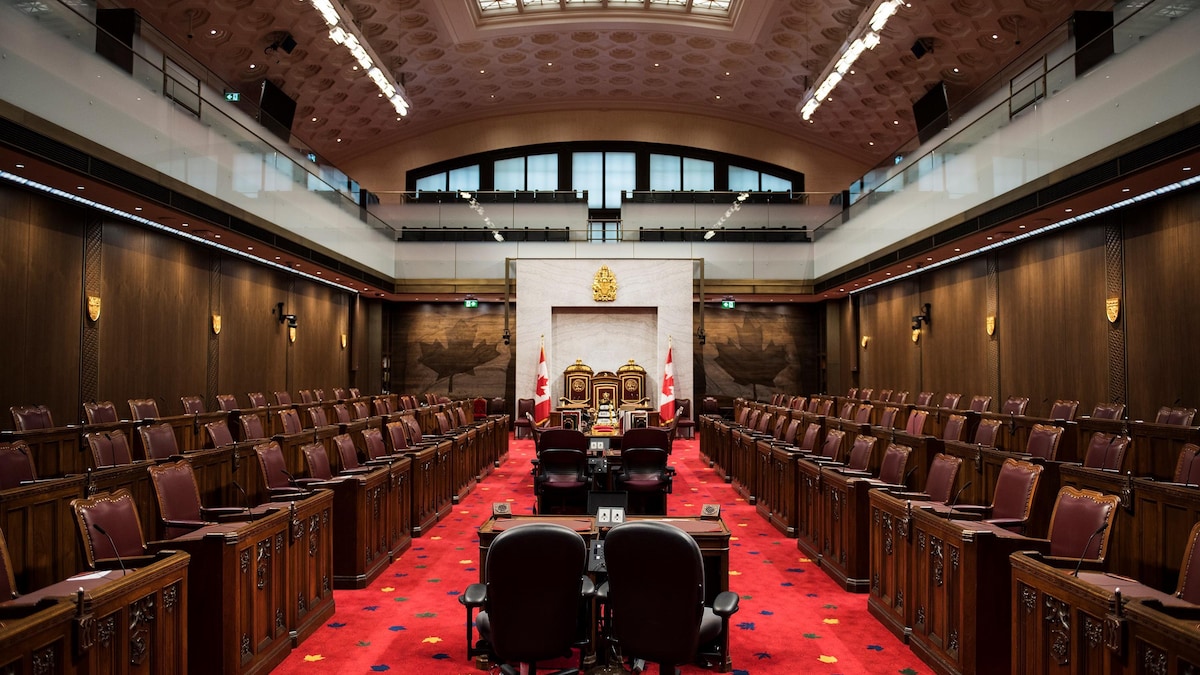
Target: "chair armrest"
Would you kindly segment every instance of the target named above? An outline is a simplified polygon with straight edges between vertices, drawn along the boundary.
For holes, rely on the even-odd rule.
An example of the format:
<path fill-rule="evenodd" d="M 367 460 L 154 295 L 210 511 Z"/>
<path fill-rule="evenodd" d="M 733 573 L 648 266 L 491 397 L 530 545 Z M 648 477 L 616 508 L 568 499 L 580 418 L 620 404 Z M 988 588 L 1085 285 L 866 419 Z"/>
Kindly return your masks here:
<path fill-rule="evenodd" d="M 928 493 L 902 490 L 889 490 L 889 493 L 894 497 L 905 500 L 914 501 L 930 501 L 931 497 Z"/>
<path fill-rule="evenodd" d="M 169 527 L 198 528 L 203 527 L 209 523 L 201 520 L 175 520 L 163 519 L 163 524 Z"/>
<path fill-rule="evenodd" d="M 290 480 L 291 485 L 295 487 L 303 487 L 313 485 L 313 484 L 325 482 L 321 479 L 304 477 L 298 477 Z"/>
<path fill-rule="evenodd" d="M 602 603 L 607 602 L 609 591 L 609 584 L 607 580 L 595 589 L 595 597 Z"/>
<path fill-rule="evenodd" d="M 712 608 L 714 613 L 721 617 L 726 618 L 737 612 L 739 608 L 739 597 L 736 593 L 729 591 L 723 591 L 718 594 L 714 600 Z"/>
<path fill-rule="evenodd" d="M 1046 555 L 1042 557 L 1042 561 L 1051 566 L 1068 569 L 1075 569 L 1077 565 L 1079 569 L 1085 571 L 1105 571 L 1105 563 L 1103 560 L 1087 559 L 1082 560 L 1075 558 Z"/>
<path fill-rule="evenodd" d="M 596 595 L 596 587 L 591 578 L 584 574 L 581 578 L 581 596 L 587 598 L 592 597 Z"/>
<path fill-rule="evenodd" d="M 1010 529 L 1014 526 L 1018 526 L 1022 528 L 1022 531 L 1028 520 L 1012 518 L 1000 518 L 998 519 L 985 519 L 985 522 L 1001 527 L 1005 529 Z"/>
<path fill-rule="evenodd" d="M 879 488 L 890 491 L 902 491 L 907 489 L 907 486 L 900 484 L 895 484 L 882 482 L 872 478 L 868 479 L 872 487 Z M 858 475 L 856 474 L 846 474 L 849 475 Z M 868 472 L 867 476 L 870 476 Z"/>
<path fill-rule="evenodd" d="M 241 507 L 201 507 L 201 518 L 219 518 L 236 514 L 243 514 L 247 512 L 247 508 Z"/>
<path fill-rule="evenodd" d="M 838 468 L 834 470 L 838 473 L 846 476 L 872 478 L 874 477 L 872 473 L 868 471 L 843 468 Z M 900 485 L 898 489 L 906 489 L 906 486 Z M 882 483 L 879 485 L 886 485 Z"/>
<path fill-rule="evenodd" d="M 486 584 L 480 583 L 475 583 L 469 585 L 463 594 L 458 597 L 459 602 L 465 606 L 470 607 L 481 607 L 487 602 L 487 588 Z"/>
<path fill-rule="evenodd" d="M 358 475 L 370 473 L 376 469 L 370 466 L 360 466 L 355 468 L 344 469 L 339 472 L 339 475 Z"/>
<path fill-rule="evenodd" d="M 985 505 L 959 504 L 954 507 L 955 510 L 961 512 L 966 512 L 979 513 L 985 515 L 990 512 L 991 506 Z M 1003 519 L 1007 521 L 1011 519 Z M 1013 522 L 1021 522 L 1015 520 Z"/>

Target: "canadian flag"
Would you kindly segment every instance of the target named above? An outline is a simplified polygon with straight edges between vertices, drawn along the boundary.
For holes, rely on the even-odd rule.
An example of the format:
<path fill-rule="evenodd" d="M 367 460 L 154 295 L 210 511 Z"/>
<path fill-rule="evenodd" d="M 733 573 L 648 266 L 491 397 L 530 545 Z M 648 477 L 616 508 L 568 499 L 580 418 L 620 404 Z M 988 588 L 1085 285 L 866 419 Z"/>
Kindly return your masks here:
<path fill-rule="evenodd" d="M 669 345 L 665 366 L 661 389 L 662 397 L 660 400 L 660 424 L 665 425 L 669 423 L 674 418 L 675 412 L 674 379 L 674 373 L 672 357 L 672 349 Z"/>
<path fill-rule="evenodd" d="M 534 417 L 535 422 L 540 425 L 550 417 L 551 406 L 550 402 L 548 369 L 543 345 L 541 346 L 536 379 Z"/>

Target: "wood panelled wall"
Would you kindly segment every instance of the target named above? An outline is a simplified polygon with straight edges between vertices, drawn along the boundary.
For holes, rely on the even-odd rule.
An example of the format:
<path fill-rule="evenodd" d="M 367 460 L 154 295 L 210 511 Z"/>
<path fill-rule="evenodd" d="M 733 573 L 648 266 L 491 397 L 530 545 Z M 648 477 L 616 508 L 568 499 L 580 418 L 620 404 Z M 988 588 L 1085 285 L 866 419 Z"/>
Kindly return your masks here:
<path fill-rule="evenodd" d="M 1131 419 L 1152 418 L 1159 405 L 1200 406 L 1200 353 L 1192 336 L 1200 334 L 1200 318 L 1196 260 L 1200 259 L 1200 191 L 1194 191 L 1093 218 L 1085 223 L 861 293 L 844 311 L 843 324 L 857 311 L 859 334 L 871 338 L 865 350 L 857 340 L 858 386 L 992 395 L 994 411 L 1007 396 L 1029 396 L 1029 414 L 1045 415 L 1055 399 L 1078 399 L 1085 414 L 1099 401 L 1125 401 Z M 911 318 L 926 301 L 931 305 L 932 325 L 924 329 L 918 344 L 911 341 Z M 1105 310 L 1107 297 L 1121 298 L 1119 319 L 1110 325 Z M 995 315 L 995 334 L 986 334 L 986 318 Z"/>
<path fill-rule="evenodd" d="M 363 316 L 380 313 L 378 304 L 189 242 L 123 222 L 101 220 L 88 210 L 13 188 L 0 187 L 0 317 L 6 329 L 0 332 L 0 427 L 13 428 L 7 409 L 13 405 L 46 404 L 58 425 L 80 421 L 85 399 L 112 400 L 125 415 L 127 398 L 156 398 L 163 414 L 181 413 L 180 395 L 202 395 L 214 409 L 216 393 L 234 393 L 244 403 L 247 392 L 361 386 L 353 382 L 350 355 L 356 348 L 368 354 L 371 341 L 365 336 L 352 334 L 351 303 L 360 303 Z M 299 318 L 298 336 L 294 345 L 271 310 L 278 301 Z M 86 317 L 88 294 L 101 297 L 101 316 L 95 323 Z M 221 334 L 213 334 L 212 314 L 221 314 Z M 341 347 L 341 334 L 349 335 L 347 347 Z"/>

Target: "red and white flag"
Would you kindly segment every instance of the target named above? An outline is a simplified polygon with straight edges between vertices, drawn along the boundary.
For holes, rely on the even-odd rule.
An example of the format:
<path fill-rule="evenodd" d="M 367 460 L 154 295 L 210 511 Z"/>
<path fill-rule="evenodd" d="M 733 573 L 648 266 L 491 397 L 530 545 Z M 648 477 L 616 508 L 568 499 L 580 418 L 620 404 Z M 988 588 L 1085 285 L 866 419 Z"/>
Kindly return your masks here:
<path fill-rule="evenodd" d="M 672 357 L 672 347 L 669 345 L 662 383 L 660 406 L 660 424 L 665 425 L 669 423 L 675 417 L 674 372 Z"/>
<path fill-rule="evenodd" d="M 536 380 L 535 393 L 534 422 L 540 425 L 550 417 L 551 406 L 550 402 L 548 369 L 543 344 L 541 347 Z"/>

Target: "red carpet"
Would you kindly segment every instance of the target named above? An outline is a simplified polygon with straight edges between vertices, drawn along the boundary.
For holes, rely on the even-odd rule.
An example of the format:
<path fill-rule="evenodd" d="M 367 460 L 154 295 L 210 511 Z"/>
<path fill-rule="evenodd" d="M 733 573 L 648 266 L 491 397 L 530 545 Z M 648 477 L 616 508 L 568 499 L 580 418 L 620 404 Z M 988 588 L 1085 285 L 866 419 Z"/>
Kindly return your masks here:
<path fill-rule="evenodd" d="M 696 515 L 703 503 L 721 503 L 722 516 L 732 531 L 729 588 L 741 595 L 740 612 L 733 617 L 731 648 L 734 672 L 749 675 L 779 675 L 796 673 L 847 674 L 867 673 L 913 675 L 930 671 L 914 654 L 867 613 L 865 594 L 847 594 L 796 549 L 796 541 L 781 536 L 698 458 L 697 441 L 677 440 L 672 458 L 678 472 L 670 502 L 671 515 Z M 531 513 L 534 503 L 530 473 L 531 441 L 512 441 L 510 458 L 425 536 L 366 589 L 334 592 L 337 611 L 332 620 L 292 652 L 274 672 L 286 674 L 395 672 L 404 673 L 480 674 L 465 656 L 465 611 L 455 597 L 479 576 L 476 528 L 490 516 L 492 501 L 511 501 L 515 513 Z M 697 667 L 684 667 L 687 675 L 710 672 Z"/>

